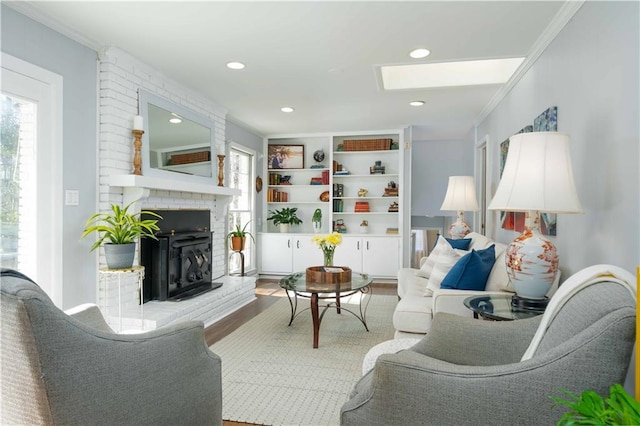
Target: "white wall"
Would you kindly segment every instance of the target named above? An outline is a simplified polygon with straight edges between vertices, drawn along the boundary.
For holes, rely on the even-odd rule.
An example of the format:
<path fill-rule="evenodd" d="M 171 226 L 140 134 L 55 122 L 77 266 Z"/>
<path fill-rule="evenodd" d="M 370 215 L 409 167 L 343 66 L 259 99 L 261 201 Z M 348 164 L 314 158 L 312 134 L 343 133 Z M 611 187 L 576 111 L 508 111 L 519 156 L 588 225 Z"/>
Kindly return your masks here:
<path fill-rule="evenodd" d="M 577 188 L 585 213 L 581 215 L 558 215 L 558 236 L 551 239 L 558 249 L 563 279 L 587 266 L 603 263 L 618 265 L 633 273 L 640 262 L 640 123 L 639 96 L 640 32 L 639 28 L 640 4 L 636 2 L 585 2 L 533 66 L 477 129 L 479 139 L 488 133 L 494 154 L 499 152 L 498 144 L 526 125 L 533 123 L 533 118 L 550 106 L 558 106 L 558 131 L 570 133 L 573 167 Z M 509 243 L 517 234 L 496 228 L 496 240 Z M 499 180 L 499 161 L 495 158 L 490 184 L 494 191 Z"/>

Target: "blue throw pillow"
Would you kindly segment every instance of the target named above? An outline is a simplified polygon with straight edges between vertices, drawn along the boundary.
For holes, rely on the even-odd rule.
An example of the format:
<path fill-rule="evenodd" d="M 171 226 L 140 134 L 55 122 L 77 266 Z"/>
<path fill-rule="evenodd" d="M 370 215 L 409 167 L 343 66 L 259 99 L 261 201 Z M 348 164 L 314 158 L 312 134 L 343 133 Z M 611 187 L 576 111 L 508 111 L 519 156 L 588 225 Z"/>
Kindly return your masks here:
<path fill-rule="evenodd" d="M 454 249 L 467 250 L 468 250 L 470 244 L 472 240 L 471 238 L 463 239 L 455 239 L 445 238 Z"/>
<path fill-rule="evenodd" d="M 451 269 L 441 283 L 441 288 L 467 290 L 484 291 L 486 286 L 487 281 L 495 261 L 495 245 L 482 250 L 473 250 L 461 258 Z"/>

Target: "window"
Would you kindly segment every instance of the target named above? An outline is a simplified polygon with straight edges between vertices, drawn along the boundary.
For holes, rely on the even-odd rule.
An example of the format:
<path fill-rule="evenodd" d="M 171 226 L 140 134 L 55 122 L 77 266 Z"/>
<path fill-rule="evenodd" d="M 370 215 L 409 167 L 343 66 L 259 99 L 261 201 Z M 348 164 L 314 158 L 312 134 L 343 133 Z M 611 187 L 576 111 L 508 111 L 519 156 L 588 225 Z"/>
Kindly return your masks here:
<path fill-rule="evenodd" d="M 229 207 L 229 218 L 228 226 L 229 232 L 239 226 L 242 228 L 246 226 L 246 231 L 254 235 L 254 207 L 255 199 L 253 194 L 252 185 L 255 174 L 255 154 L 251 151 L 236 144 L 231 144 L 229 156 L 230 188 L 241 189 L 241 195 L 233 197 Z M 244 256 L 244 264 L 245 274 L 256 271 L 255 250 L 255 244 L 251 237 L 247 237 L 245 248 L 243 252 Z M 241 255 L 230 251 L 228 259 L 228 272 L 232 274 L 241 272 Z"/>
<path fill-rule="evenodd" d="M 20 270 L 38 283 L 58 307 L 62 306 L 62 147 L 62 77 L 43 69 L 2 53 L 2 90 L 0 94 L 1 111 L 0 146 L 0 178 L 1 182 L 0 205 L 0 265 Z"/>

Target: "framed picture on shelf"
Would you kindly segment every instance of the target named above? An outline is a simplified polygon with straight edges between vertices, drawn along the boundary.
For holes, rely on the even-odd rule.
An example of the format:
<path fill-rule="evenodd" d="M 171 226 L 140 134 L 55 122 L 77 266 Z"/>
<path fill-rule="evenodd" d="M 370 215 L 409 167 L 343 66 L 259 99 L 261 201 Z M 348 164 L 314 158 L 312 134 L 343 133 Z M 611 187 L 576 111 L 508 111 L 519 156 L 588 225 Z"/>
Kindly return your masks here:
<path fill-rule="evenodd" d="M 268 147 L 268 169 L 304 169 L 304 145 L 280 145 L 270 144 Z"/>

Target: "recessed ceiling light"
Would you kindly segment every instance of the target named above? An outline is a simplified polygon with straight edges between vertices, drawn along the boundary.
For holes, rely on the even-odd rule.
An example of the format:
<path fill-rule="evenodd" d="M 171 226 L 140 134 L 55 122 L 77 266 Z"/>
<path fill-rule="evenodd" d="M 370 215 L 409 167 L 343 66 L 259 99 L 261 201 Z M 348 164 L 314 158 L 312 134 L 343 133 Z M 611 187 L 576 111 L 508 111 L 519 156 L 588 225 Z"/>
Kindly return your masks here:
<path fill-rule="evenodd" d="M 419 48 L 413 50 L 409 53 L 410 57 L 417 59 L 423 58 L 428 56 L 430 53 L 429 49 Z"/>
<path fill-rule="evenodd" d="M 290 107 L 282 107 L 281 110 L 282 112 L 289 113 L 294 111 L 294 108 Z"/>
<path fill-rule="evenodd" d="M 503 59 L 480 60 L 423 64 L 390 66 L 381 66 L 381 72 L 384 90 L 464 86 L 502 84 L 507 82 L 525 58 L 507 58 Z"/>
<path fill-rule="evenodd" d="M 410 106 L 415 106 L 413 107 L 422 106 L 426 103 L 423 101 L 412 101 L 408 104 L 410 104 Z"/>
<path fill-rule="evenodd" d="M 229 62 L 228 64 L 227 62 L 227 67 L 231 69 L 238 70 L 245 68 L 245 66 L 243 63 L 239 62 Z"/>
<path fill-rule="evenodd" d="M 172 117 L 169 120 L 170 123 L 174 124 L 178 124 L 182 122 L 182 119 L 175 113 L 171 113 Z"/>

